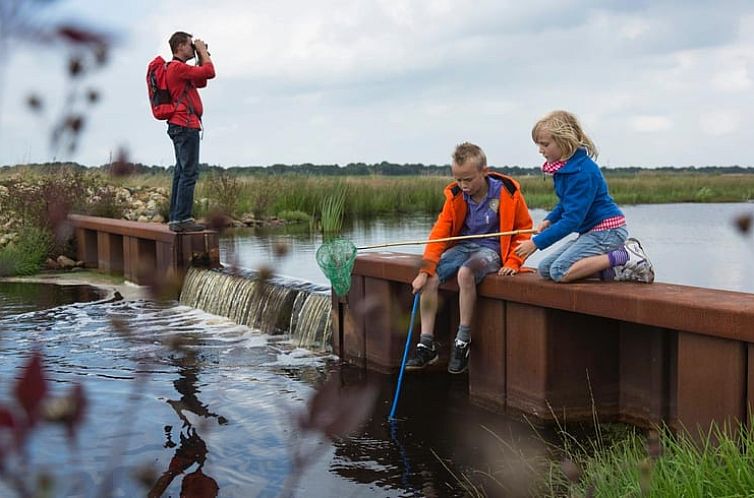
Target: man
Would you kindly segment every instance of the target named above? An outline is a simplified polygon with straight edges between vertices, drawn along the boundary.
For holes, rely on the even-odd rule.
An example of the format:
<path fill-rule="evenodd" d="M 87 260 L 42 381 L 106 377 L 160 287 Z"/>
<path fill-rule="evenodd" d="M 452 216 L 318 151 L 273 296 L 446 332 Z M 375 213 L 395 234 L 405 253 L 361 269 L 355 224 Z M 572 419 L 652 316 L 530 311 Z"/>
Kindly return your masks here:
<path fill-rule="evenodd" d="M 516 246 L 531 236 L 527 234 L 466 239 L 456 243 L 448 242 L 428 243 L 425 249 L 422 268 L 412 283 L 414 293 L 421 292 L 420 310 L 421 320 L 421 332 L 420 341 L 406 366 L 406 370 L 419 370 L 437 361 L 438 353 L 433 331 L 438 305 L 438 285 L 456 275 L 459 288 L 460 324 L 451 352 L 448 371 L 456 375 L 467 370 L 468 364 L 472 320 L 476 297 L 476 286 L 489 273 L 511 276 L 519 272 L 524 259 L 513 253 Z M 489 171 L 485 154 L 479 146 L 464 142 L 455 148 L 451 169 L 455 181 L 444 188 L 445 204 L 430 234 L 430 239 L 442 239 L 450 237 L 489 234 L 531 229 L 532 221 L 518 183 L 509 177 Z"/>
<path fill-rule="evenodd" d="M 207 86 L 207 80 L 215 77 L 215 70 L 205 43 L 201 39 L 192 40 L 192 35 L 181 31 L 172 34 L 169 43 L 173 57 L 167 68 L 167 85 L 176 108 L 175 112 L 168 122 L 168 134 L 173 142 L 175 150 L 176 162 L 171 191 L 169 219 L 169 229 L 175 232 L 192 232 L 204 230 L 204 226 L 195 222 L 192 213 L 194 190 L 198 176 L 200 133 L 202 126 L 201 118 L 203 113 L 202 102 L 197 89 Z M 197 56 L 197 65 L 189 65 L 185 63 Z"/>

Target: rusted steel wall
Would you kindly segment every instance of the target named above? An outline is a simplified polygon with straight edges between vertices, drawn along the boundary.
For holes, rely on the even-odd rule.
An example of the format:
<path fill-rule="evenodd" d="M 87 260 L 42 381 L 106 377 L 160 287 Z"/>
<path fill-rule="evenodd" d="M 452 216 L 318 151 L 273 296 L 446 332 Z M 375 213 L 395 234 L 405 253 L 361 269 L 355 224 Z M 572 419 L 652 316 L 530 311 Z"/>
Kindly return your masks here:
<path fill-rule="evenodd" d="M 754 295 L 666 284 L 584 282 L 573 284 L 558 284 L 542 280 L 532 272 L 511 277 L 488 276 L 479 287 L 468 378 L 470 395 L 476 402 L 495 409 L 520 411 L 545 419 L 589 420 L 595 409 L 601 420 L 620 420 L 642 425 L 666 423 L 675 428 L 707 427 L 710 422 L 746 421 L 754 396 Z M 384 371 L 394 371 L 400 363 L 411 304 L 410 284 L 419 268 L 419 256 L 394 253 L 374 253 L 358 256 L 352 275 L 352 287 L 347 297 L 333 300 L 333 337 L 337 354 L 347 361 Z M 450 282 L 441 286 L 441 303 L 435 333 L 442 346 L 438 368 L 445 368 L 450 344 L 458 324 L 457 284 Z M 413 339 L 418 341 L 418 324 Z"/>
<path fill-rule="evenodd" d="M 191 263 L 198 263 L 204 266 L 219 266 L 219 240 L 216 232 L 210 231 L 191 233 L 177 233 L 170 231 L 165 224 L 146 223 L 78 215 L 69 215 L 69 221 L 74 228 L 77 246 L 77 256 L 87 267 L 110 273 L 122 275 L 128 280 L 141 285 L 162 284 L 167 281 L 173 282 L 175 288 L 180 289 L 180 282 Z"/>

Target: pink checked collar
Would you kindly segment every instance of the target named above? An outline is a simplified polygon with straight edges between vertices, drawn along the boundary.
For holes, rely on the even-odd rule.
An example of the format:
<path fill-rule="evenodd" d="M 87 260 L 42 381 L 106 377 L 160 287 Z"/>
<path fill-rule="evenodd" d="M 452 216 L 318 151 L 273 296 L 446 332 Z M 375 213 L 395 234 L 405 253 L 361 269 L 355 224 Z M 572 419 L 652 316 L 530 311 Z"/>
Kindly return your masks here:
<path fill-rule="evenodd" d="M 541 168 L 544 174 L 553 174 L 565 165 L 567 161 L 557 161 L 553 162 L 544 162 Z"/>

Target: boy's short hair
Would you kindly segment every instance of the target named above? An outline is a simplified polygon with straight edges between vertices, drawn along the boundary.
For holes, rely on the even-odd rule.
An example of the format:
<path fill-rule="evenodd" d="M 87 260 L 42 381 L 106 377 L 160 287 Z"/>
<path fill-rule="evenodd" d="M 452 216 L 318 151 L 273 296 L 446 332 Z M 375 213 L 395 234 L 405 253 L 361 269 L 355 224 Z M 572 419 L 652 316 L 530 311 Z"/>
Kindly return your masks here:
<path fill-rule="evenodd" d="M 169 45 L 171 49 L 172 53 L 176 53 L 178 48 L 181 44 L 191 40 L 192 35 L 188 33 L 180 31 L 176 31 L 170 38 L 169 41 Z"/>
<path fill-rule="evenodd" d="M 478 169 L 481 170 L 487 166 L 487 159 L 485 154 L 479 146 L 468 142 L 464 142 L 456 146 L 455 150 L 452 156 L 453 163 L 459 166 L 464 164 L 468 161 L 474 161 Z"/>

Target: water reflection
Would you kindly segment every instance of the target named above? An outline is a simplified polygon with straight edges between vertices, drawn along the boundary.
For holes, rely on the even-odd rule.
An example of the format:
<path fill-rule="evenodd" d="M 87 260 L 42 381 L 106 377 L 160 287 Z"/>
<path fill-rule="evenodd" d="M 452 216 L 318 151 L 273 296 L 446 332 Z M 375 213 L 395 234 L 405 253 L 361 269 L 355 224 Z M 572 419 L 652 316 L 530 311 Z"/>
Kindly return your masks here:
<path fill-rule="evenodd" d="M 148 493 L 149 498 L 161 497 L 175 478 L 183 474 L 196 463 L 197 467 L 194 471 L 183 476 L 181 487 L 181 496 L 189 496 L 197 498 L 214 498 L 218 495 L 219 487 L 216 480 L 204 474 L 203 470 L 208 451 L 206 443 L 199 435 L 198 431 L 187 416 L 188 412 L 205 419 L 216 418 L 218 424 L 224 425 L 228 421 L 223 417 L 210 411 L 207 405 L 199 400 L 198 395 L 199 366 L 194 354 L 187 354 L 177 365 L 179 369 L 179 378 L 172 383 L 181 397 L 176 400 L 172 399 L 166 400 L 178 416 L 182 424 L 179 430 L 179 445 L 167 468 L 157 480 Z M 172 426 L 165 426 L 167 440 L 164 447 L 169 448 L 175 447 L 172 437 Z"/>
<path fill-rule="evenodd" d="M 343 365 L 341 375 L 345 383 L 361 383 L 367 376 L 381 386 L 375 410 L 368 422 L 356 437 L 335 443 L 335 454 L 329 468 L 347 479 L 386 490 L 389 496 L 454 497 L 474 495 L 472 488 L 485 489 L 488 496 L 527 496 L 538 481 L 536 473 L 546 461 L 547 441 L 533 432 L 533 426 L 525 420 L 492 413 L 472 405 L 469 401 L 466 377 L 456 378 L 444 374 L 426 373 L 406 376 L 396 422 L 388 422 L 388 414 L 392 399 L 395 377 Z M 551 437 L 544 428 L 538 428 L 545 437 Z"/>
<path fill-rule="evenodd" d="M 84 303 L 103 299 L 107 293 L 99 289 L 86 285 L 54 285 L 38 283 L 4 281 L 0 283 L 0 317 L 27 312 L 37 311 L 74 303 Z"/>
<path fill-rule="evenodd" d="M 53 496 L 178 496 L 194 490 L 198 496 L 277 497 L 288 488 L 292 496 L 320 497 L 341 496 L 464 496 L 463 476 L 496 494 L 501 481 L 512 496 L 530 482 L 522 463 L 541 456 L 546 443 L 536 438 L 528 424 L 470 406 L 465 380 L 431 374 L 406 377 L 395 426 L 387 422 L 396 377 L 339 365 L 335 360 L 296 349 L 281 336 L 268 336 L 216 316 L 172 303 L 124 301 L 98 304 L 61 306 L 45 311 L 0 317 L 3 334 L 0 380 L 9 386 L 33 346 L 42 349 L 51 389 L 68 392 L 71 385 L 82 384 L 86 390 L 87 412 L 77 445 L 83 450 L 75 458 L 71 456 L 65 431 L 48 427 L 27 446 L 33 462 L 24 474 L 33 481 L 44 468 L 55 483 Z M 364 426 L 351 437 L 327 431 L 302 431 L 298 412 L 309 410 L 309 401 L 320 385 L 328 385 L 333 396 L 320 396 L 319 406 L 333 406 L 351 398 L 351 406 L 368 406 L 356 395 L 367 385 L 376 386 L 376 400 Z M 316 449 L 315 456 L 296 469 L 296 448 Z M 135 471 L 148 467 L 153 474 L 146 487 L 134 478 Z M 311 423 L 307 426 L 343 428 L 349 424 Z M 10 390 L 0 390 L 0 404 L 7 404 Z M 0 496 L 15 496 L 6 492 L 0 479 Z M 83 483 L 87 491 L 82 493 L 73 483 Z"/>

